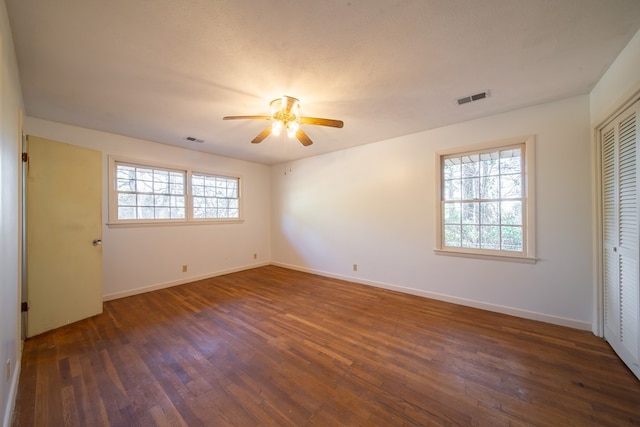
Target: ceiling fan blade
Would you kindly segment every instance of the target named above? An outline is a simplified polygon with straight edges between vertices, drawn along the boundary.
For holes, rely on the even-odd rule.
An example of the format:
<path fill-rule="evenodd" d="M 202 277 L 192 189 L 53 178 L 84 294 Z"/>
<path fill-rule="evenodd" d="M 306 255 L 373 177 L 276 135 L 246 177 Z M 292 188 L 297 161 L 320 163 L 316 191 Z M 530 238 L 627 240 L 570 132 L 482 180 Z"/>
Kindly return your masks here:
<path fill-rule="evenodd" d="M 326 126 L 340 128 L 342 128 L 344 124 L 343 121 L 339 120 L 311 117 L 300 117 L 298 121 L 302 124 L 306 124 Z"/>
<path fill-rule="evenodd" d="M 309 145 L 313 144 L 313 142 L 309 137 L 302 129 L 298 129 L 297 133 L 296 131 L 296 136 L 299 141 L 305 146 L 309 146 Z"/>
<path fill-rule="evenodd" d="M 251 141 L 253 144 L 257 144 L 263 141 L 271 132 L 271 126 L 269 126 L 266 128 Z"/>
<path fill-rule="evenodd" d="M 227 116 L 223 117 L 223 120 L 229 120 L 248 119 L 257 119 L 270 120 L 272 116 L 265 116 L 252 115 L 248 116 Z"/>

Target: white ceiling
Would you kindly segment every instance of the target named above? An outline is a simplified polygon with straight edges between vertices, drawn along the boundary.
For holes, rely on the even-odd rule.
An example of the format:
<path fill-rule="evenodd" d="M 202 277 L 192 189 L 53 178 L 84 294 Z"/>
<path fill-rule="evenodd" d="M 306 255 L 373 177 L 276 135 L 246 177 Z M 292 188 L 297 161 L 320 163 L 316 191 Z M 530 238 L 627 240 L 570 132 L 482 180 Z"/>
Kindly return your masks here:
<path fill-rule="evenodd" d="M 26 112 L 30 116 L 267 164 L 273 164 L 409 134 L 517 108 L 589 92 L 640 27 L 640 0 L 273 0 L 269 1 L 227 0 L 6 0 L 18 59 Z M 264 121 L 222 121 L 224 115 L 269 115 L 268 102 L 284 94 L 300 98 L 302 115 L 344 120 L 344 129 L 305 125 L 304 129 L 315 143 L 305 148 L 296 140 L 271 136 L 257 146 L 249 142 L 269 123 Z M 488 90 L 489 98 L 458 107 L 455 99 Z M 188 135 L 205 141 L 197 144 L 184 140 Z"/>

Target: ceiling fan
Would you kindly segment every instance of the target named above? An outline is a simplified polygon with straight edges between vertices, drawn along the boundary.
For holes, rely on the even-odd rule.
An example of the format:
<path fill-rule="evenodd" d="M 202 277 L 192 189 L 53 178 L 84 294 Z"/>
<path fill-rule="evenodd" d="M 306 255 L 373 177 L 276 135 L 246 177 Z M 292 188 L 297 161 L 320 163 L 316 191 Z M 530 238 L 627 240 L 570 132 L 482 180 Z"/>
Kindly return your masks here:
<path fill-rule="evenodd" d="M 299 100 L 289 96 L 283 96 L 270 102 L 271 116 L 252 115 L 248 116 L 225 116 L 222 120 L 254 119 L 265 120 L 273 120 L 273 123 L 266 128 L 254 138 L 251 142 L 255 144 L 262 142 L 269 134 L 279 135 L 282 129 L 286 129 L 287 133 L 289 137 L 295 137 L 305 146 L 310 146 L 313 142 L 305 132 L 300 127 L 301 124 L 306 124 L 342 128 L 344 123 L 340 120 L 312 117 L 303 117 L 299 116 Z"/>

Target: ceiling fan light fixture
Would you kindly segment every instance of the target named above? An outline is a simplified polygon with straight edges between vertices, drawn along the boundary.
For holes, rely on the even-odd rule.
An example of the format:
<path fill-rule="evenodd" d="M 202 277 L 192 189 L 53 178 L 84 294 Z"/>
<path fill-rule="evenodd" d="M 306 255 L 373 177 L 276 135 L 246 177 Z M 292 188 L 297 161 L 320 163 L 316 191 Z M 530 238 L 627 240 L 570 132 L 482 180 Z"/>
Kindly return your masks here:
<path fill-rule="evenodd" d="M 299 129 L 299 125 L 298 121 L 294 120 L 295 121 L 290 121 L 286 123 L 287 133 L 288 137 L 291 138 L 295 137 L 297 132 Z"/>
<path fill-rule="evenodd" d="M 281 131 L 283 127 L 283 122 L 279 120 L 275 120 L 272 124 L 271 129 L 271 133 L 276 136 L 280 135 Z"/>

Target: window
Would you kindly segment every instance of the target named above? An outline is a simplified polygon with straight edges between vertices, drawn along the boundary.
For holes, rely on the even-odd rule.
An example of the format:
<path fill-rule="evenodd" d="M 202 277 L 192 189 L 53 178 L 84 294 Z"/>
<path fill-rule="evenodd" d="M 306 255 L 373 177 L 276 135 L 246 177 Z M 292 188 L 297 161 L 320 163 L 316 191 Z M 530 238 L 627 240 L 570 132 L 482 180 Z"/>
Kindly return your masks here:
<path fill-rule="evenodd" d="M 198 174 L 192 174 L 191 179 L 191 185 L 193 197 L 193 216 L 197 219 L 226 218 L 238 218 L 239 212 L 239 207 L 238 188 L 239 180 L 235 178 Z"/>
<path fill-rule="evenodd" d="M 534 260 L 533 183 L 533 138 L 528 138 L 437 153 L 438 175 L 438 215 L 436 252 L 485 257 L 502 257 Z"/>
<path fill-rule="evenodd" d="M 240 178 L 196 172 L 190 170 L 147 165 L 110 159 L 110 190 L 109 199 L 110 205 L 109 216 L 110 224 L 175 223 L 240 220 Z"/>
<path fill-rule="evenodd" d="M 117 220 L 185 219 L 185 189 L 186 173 L 182 171 L 155 169 L 144 166 L 139 166 L 116 163 Z"/>

